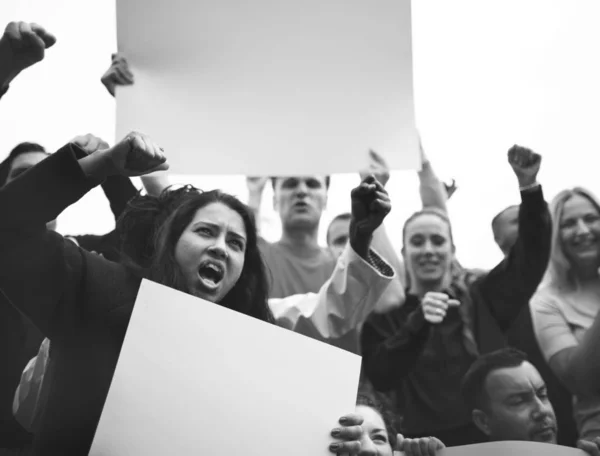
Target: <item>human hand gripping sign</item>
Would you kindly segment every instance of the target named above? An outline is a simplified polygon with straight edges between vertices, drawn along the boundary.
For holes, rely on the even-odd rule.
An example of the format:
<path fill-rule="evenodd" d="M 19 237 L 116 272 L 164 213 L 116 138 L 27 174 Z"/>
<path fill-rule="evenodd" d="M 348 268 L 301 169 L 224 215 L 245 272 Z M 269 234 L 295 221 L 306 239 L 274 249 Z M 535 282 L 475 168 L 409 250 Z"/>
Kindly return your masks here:
<path fill-rule="evenodd" d="M 340 427 L 334 428 L 330 435 L 337 440 L 329 446 L 330 452 L 340 456 L 352 456 L 361 454 L 361 439 L 363 432 L 362 425 L 364 420 L 359 414 L 349 414 L 339 420 Z M 441 441 L 434 437 L 430 437 L 411 439 L 406 438 L 402 435 L 398 433 L 395 451 L 402 455 L 409 456 L 435 456 L 441 450 L 446 447 Z"/>
<path fill-rule="evenodd" d="M 360 171 L 360 177 L 362 182 L 370 175 L 374 176 L 377 181 L 380 182 L 383 187 L 385 187 L 390 177 L 390 169 L 387 163 L 383 157 L 376 152 L 370 149 L 369 154 L 369 166 L 365 169 Z"/>
<path fill-rule="evenodd" d="M 438 452 L 446 447 L 440 440 L 434 437 L 427 437 L 411 439 L 405 438 L 401 434 L 397 434 L 397 443 L 396 450 L 401 454 L 408 456 L 435 456 Z"/>
<path fill-rule="evenodd" d="M 438 324 L 442 323 L 446 316 L 448 309 L 452 307 L 458 307 L 461 303 L 457 300 L 452 298 L 448 295 L 444 293 L 432 292 L 428 292 L 422 300 L 421 305 L 425 320 L 432 324 Z"/>
<path fill-rule="evenodd" d="M 101 81 L 111 95 L 115 97 L 115 91 L 117 86 L 132 85 L 134 82 L 134 76 L 129 67 L 129 65 L 125 57 L 121 54 L 118 53 L 111 56 L 111 64 L 108 70 L 101 76 Z"/>

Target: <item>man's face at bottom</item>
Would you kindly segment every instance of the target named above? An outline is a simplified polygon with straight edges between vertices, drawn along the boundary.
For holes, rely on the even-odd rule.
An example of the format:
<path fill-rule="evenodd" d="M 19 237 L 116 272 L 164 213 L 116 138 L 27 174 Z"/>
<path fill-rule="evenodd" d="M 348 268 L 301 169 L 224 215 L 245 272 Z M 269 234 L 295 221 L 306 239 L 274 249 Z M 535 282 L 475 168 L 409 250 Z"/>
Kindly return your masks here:
<path fill-rule="evenodd" d="M 479 412 L 483 417 L 484 424 L 482 428 L 489 436 L 492 441 L 508 440 L 542 442 L 555 444 L 557 433 L 556 419 L 553 408 L 548 398 L 545 384 L 536 368 L 528 362 L 524 362 L 519 367 L 499 369 L 491 372 L 486 379 L 485 388 L 489 400 L 487 410 Z"/>

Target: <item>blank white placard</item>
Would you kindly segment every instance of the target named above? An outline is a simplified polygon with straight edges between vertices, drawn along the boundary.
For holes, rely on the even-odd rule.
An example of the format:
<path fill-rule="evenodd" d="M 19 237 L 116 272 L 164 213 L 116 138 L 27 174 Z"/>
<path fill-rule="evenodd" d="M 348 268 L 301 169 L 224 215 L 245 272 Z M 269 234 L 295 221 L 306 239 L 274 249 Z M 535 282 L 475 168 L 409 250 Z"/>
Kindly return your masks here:
<path fill-rule="evenodd" d="M 581 450 L 563 446 L 543 443 L 516 441 L 503 441 L 472 445 L 462 446 L 449 448 L 439 452 L 439 456 L 585 456 L 588 454 Z"/>
<path fill-rule="evenodd" d="M 342 350 L 155 283 L 144 280 L 140 289 L 108 396 L 90 452 L 91 456 L 218 455 L 243 454 L 247 456 L 327 456 L 331 432 L 340 416 L 354 411 L 360 368 L 360 357 Z"/>
<path fill-rule="evenodd" d="M 117 94 L 117 139 L 134 129 L 147 133 L 166 150 L 174 174 L 304 175 L 355 172 L 366 162 L 367 151 L 372 148 L 382 154 L 393 169 L 417 169 L 420 165 L 414 115 L 410 0 L 254 0 L 191 1 L 187 0 L 118 0 L 117 5 L 118 50 L 127 57 L 136 79 L 134 86 L 121 88 Z"/>

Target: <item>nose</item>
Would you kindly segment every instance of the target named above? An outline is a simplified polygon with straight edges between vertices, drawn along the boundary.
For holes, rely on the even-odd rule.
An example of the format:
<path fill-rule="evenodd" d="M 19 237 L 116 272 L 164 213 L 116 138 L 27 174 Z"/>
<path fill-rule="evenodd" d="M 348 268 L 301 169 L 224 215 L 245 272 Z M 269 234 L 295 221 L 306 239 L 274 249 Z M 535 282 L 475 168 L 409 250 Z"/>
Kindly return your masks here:
<path fill-rule="evenodd" d="M 552 409 L 549 401 L 544 401 L 536 397 L 534 406 L 532 410 L 532 419 L 535 421 L 542 421 L 552 414 Z"/>
<path fill-rule="evenodd" d="M 434 247 L 431 241 L 429 240 L 427 240 L 423 245 L 423 251 L 426 253 L 433 253 L 434 249 Z"/>
<path fill-rule="evenodd" d="M 225 236 L 219 236 L 214 239 L 214 243 L 210 246 L 209 251 L 211 254 L 220 259 L 226 259 L 228 255 L 227 253 Z"/>
<path fill-rule="evenodd" d="M 580 235 L 585 235 L 590 233 L 590 230 L 586 223 L 581 219 L 579 219 L 577 223 L 577 234 Z"/>
<path fill-rule="evenodd" d="M 308 188 L 304 180 L 300 180 L 297 185 L 295 189 L 295 194 L 298 196 L 304 196 L 307 194 L 308 190 Z"/>
<path fill-rule="evenodd" d="M 368 436 L 364 436 L 360 441 L 361 445 L 360 452 L 359 450 L 358 456 L 373 456 L 377 455 L 377 449 L 374 443 Z"/>

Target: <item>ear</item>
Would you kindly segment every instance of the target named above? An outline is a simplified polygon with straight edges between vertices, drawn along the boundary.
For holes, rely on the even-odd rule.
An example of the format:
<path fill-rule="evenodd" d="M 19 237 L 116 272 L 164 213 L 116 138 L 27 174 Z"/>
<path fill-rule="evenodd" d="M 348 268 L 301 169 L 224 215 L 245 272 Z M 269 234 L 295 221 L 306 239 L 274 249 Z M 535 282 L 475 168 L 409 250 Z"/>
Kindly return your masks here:
<path fill-rule="evenodd" d="M 482 432 L 488 436 L 491 434 L 488 417 L 483 411 L 476 409 L 472 411 L 472 419 L 474 423 Z"/>

